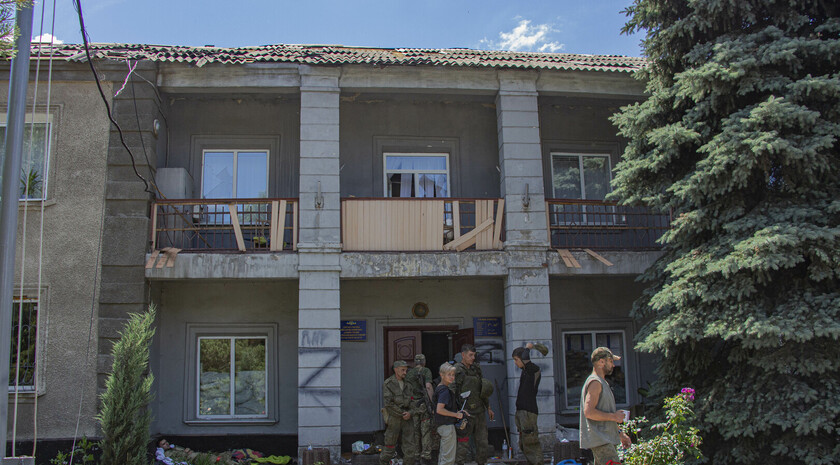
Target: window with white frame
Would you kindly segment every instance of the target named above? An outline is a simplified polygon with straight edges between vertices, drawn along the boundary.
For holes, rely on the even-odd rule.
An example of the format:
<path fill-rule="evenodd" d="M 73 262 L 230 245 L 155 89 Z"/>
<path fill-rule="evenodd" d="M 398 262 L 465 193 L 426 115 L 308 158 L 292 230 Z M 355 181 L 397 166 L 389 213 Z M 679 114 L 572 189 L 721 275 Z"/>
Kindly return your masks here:
<path fill-rule="evenodd" d="M 591 354 L 595 347 L 607 347 L 616 355 L 621 356 L 622 360 L 616 361 L 612 373 L 604 377 L 610 385 L 617 405 L 628 405 L 628 375 L 626 371 L 626 363 L 625 336 L 623 331 L 598 330 L 600 331 L 576 331 L 563 333 L 563 356 L 565 391 L 565 409 L 579 410 L 581 391 L 586 378 L 592 373 Z"/>
<path fill-rule="evenodd" d="M 566 199 L 604 200 L 610 189 L 611 172 L 609 154 L 602 154 L 551 153 L 553 195 L 557 199 Z"/>
<path fill-rule="evenodd" d="M 247 198 L 264 198 L 268 196 L 268 174 L 269 152 L 265 150 L 204 150 L 202 154 L 202 163 L 201 196 L 208 199 Z"/>
<path fill-rule="evenodd" d="M 32 119 L 28 116 L 24 129 L 20 179 L 20 199 L 35 200 L 44 200 L 46 195 L 49 169 L 49 155 L 51 131 L 51 115 L 39 114 Z M 6 125 L 6 117 L 4 113 L 0 118 L 0 161 L 5 157 Z"/>
<path fill-rule="evenodd" d="M 13 303 L 12 314 L 11 353 L 9 372 L 9 390 L 35 391 L 36 362 L 37 356 L 36 351 L 37 343 L 38 299 L 24 296 L 21 298 L 16 296 Z"/>
<path fill-rule="evenodd" d="M 267 418 L 267 389 L 268 383 L 267 358 L 267 337 L 239 336 L 211 336 L 198 338 L 197 349 L 198 382 L 196 386 L 197 413 L 198 419 L 230 419 Z"/>
<path fill-rule="evenodd" d="M 384 191 L 386 197 L 423 197 L 427 198 L 440 197 L 449 197 L 450 192 L 449 179 L 449 154 L 443 153 L 384 153 Z"/>

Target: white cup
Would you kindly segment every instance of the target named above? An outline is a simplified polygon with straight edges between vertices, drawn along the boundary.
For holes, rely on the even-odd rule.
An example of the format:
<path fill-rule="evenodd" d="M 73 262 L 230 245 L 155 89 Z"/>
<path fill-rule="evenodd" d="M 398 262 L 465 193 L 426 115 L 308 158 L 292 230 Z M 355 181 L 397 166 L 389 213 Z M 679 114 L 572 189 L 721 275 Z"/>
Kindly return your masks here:
<path fill-rule="evenodd" d="M 622 411 L 624 415 L 624 420 L 625 422 L 629 421 L 630 417 L 630 412 L 627 410 L 622 410 Z"/>

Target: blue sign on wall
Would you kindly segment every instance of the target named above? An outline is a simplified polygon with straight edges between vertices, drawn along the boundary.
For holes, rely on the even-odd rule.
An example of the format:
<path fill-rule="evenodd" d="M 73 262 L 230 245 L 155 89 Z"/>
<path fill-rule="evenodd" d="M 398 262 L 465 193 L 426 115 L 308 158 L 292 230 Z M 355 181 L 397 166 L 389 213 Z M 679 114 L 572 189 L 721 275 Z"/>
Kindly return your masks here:
<path fill-rule="evenodd" d="M 474 317 L 473 320 L 474 333 L 475 337 L 503 337 L 502 328 L 502 317 Z"/>
<path fill-rule="evenodd" d="M 341 341 L 366 341 L 366 320 L 341 320 Z"/>

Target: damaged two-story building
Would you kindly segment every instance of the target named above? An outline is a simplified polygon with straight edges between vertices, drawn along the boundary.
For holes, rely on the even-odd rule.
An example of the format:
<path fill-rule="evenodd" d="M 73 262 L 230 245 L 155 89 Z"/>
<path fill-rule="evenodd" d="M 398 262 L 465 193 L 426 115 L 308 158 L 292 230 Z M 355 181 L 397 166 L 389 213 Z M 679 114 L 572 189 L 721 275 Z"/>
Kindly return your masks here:
<path fill-rule="evenodd" d="M 494 429 L 511 426 L 519 373 L 509 353 L 530 341 L 549 346 L 548 356 L 532 355 L 543 372 L 538 400 L 540 432 L 552 439 L 556 424 L 577 424 L 580 386 L 591 369 L 587 355 L 599 345 L 624 356 L 611 380 L 618 405 L 629 408 L 642 400 L 636 390 L 652 377 L 652 364 L 631 349 L 638 326 L 628 315 L 643 286 L 634 280 L 659 256 L 657 240 L 669 225 L 668 215 L 604 201 L 624 146 L 609 118 L 622 106 L 644 99 L 644 86 L 632 74 L 645 64 L 641 58 L 466 50 L 389 49 L 292 45 L 234 48 L 93 44 L 90 51 L 118 127 L 110 123 L 81 45 L 58 45 L 33 51 L 32 67 L 51 65 L 51 103 L 29 94 L 40 117 L 28 122 L 45 133 L 41 156 L 48 160 L 41 193 L 28 198 L 25 209 L 44 211 L 42 280 L 35 281 L 37 262 L 29 255 L 18 267 L 27 299 L 16 304 L 38 313 L 32 384 L 17 397 L 17 439 L 32 440 L 36 397 L 39 442 L 73 437 L 81 410 L 79 435 L 97 436 L 96 398 L 110 369 L 110 349 L 129 313 L 158 306 L 150 370 L 155 374 L 152 433 L 185 444 L 274 444 L 278 453 L 297 454 L 300 447 L 326 447 L 335 453 L 381 429 L 382 384 L 393 361 L 424 353 L 433 372 L 468 342 L 476 345 L 484 375 L 497 384 L 490 406 L 505 413 L 488 424 Z M 39 238 L 27 235 L 18 242 L 33 251 Z M 42 216 L 29 215 L 29 231 L 38 230 Z"/>

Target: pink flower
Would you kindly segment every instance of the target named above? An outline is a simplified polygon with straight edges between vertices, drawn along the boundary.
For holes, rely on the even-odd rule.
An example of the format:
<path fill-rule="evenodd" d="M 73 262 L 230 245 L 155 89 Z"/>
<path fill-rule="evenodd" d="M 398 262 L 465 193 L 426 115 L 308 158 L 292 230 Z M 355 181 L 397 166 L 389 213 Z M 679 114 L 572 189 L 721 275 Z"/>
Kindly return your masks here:
<path fill-rule="evenodd" d="M 691 401 L 695 400 L 695 390 L 692 388 L 686 387 L 681 389 L 681 394 L 687 399 Z"/>

